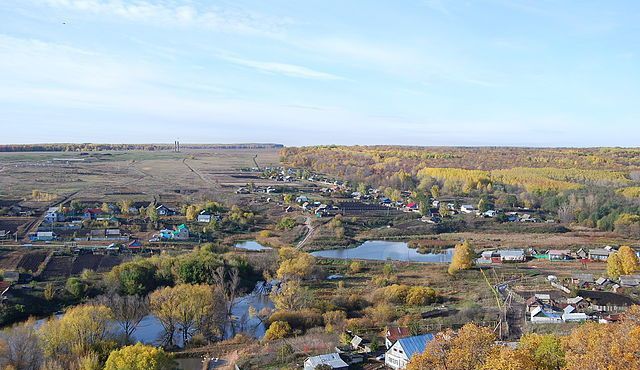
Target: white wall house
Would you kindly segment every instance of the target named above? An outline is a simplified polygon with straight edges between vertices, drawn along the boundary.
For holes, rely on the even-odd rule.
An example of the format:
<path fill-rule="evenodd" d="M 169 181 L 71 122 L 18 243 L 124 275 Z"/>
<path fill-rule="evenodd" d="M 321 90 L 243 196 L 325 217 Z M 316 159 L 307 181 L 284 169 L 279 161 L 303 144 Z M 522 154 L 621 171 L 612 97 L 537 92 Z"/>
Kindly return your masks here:
<path fill-rule="evenodd" d="M 408 337 L 397 340 L 385 354 L 385 365 L 396 370 L 405 369 L 408 363 L 414 355 L 424 352 L 427 344 L 430 341 L 434 338 L 433 334 L 425 334 L 423 335 Z"/>

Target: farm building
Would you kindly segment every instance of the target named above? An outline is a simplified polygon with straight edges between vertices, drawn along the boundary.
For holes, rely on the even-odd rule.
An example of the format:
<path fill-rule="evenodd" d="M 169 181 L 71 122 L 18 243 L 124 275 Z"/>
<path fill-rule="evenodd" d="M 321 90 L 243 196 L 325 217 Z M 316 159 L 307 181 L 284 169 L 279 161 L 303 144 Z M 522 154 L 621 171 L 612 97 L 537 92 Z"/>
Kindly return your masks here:
<path fill-rule="evenodd" d="M 434 339 L 434 334 L 425 334 L 421 335 L 408 337 L 397 340 L 385 354 L 385 365 L 396 370 L 401 369 L 405 369 L 408 363 L 415 354 L 421 353 L 425 350 L 427 343 Z"/>

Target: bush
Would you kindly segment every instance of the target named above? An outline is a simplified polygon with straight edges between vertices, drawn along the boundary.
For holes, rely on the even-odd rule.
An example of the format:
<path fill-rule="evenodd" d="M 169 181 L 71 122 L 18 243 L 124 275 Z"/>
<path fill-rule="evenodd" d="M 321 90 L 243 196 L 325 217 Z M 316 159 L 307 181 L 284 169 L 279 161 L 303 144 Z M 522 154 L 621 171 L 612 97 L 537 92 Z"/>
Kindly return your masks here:
<path fill-rule="evenodd" d="M 419 286 L 415 286 L 410 288 L 406 296 L 406 304 L 411 305 L 415 305 L 419 306 L 435 302 L 437 295 L 435 290 L 431 288 Z"/>
<path fill-rule="evenodd" d="M 301 310 L 292 311 L 282 310 L 278 310 L 273 313 L 269 319 L 269 323 L 273 323 L 279 321 L 288 323 L 292 329 L 304 330 L 323 325 L 323 318 L 320 311 L 313 309 L 303 309 Z"/>
<path fill-rule="evenodd" d="M 284 338 L 291 333 L 291 327 L 288 322 L 282 321 L 273 321 L 265 333 L 264 340 L 267 341 L 275 340 Z"/>
<path fill-rule="evenodd" d="M 354 274 L 357 273 L 361 272 L 363 267 L 361 262 L 357 261 L 352 261 L 349 267 L 349 271 Z"/>

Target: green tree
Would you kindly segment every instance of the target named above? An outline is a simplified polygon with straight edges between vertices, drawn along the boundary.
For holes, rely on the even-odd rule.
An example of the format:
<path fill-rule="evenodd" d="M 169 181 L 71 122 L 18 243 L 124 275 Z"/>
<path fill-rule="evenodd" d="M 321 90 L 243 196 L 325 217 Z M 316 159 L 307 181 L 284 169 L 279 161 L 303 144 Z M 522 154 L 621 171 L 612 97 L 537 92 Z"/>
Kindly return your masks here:
<path fill-rule="evenodd" d="M 74 277 L 70 277 L 67 281 L 65 285 L 66 290 L 75 298 L 78 299 L 82 298 L 85 295 L 87 288 L 86 284 L 78 278 Z"/>
<path fill-rule="evenodd" d="M 155 223 L 156 222 L 159 220 L 159 216 L 156 208 L 155 205 L 151 204 L 146 210 L 146 215 L 151 221 Z"/>

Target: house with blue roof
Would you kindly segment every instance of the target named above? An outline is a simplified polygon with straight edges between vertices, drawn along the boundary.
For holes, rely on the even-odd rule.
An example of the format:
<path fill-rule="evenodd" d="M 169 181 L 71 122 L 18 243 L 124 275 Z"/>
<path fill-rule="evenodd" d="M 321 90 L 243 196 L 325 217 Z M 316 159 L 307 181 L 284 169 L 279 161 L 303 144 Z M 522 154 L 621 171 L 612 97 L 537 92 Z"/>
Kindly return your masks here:
<path fill-rule="evenodd" d="M 424 335 L 413 336 L 399 339 L 386 351 L 385 358 L 385 365 L 393 369 L 405 369 L 407 365 L 414 355 L 424 352 L 428 343 L 434 339 L 434 334 L 422 334 Z"/>

